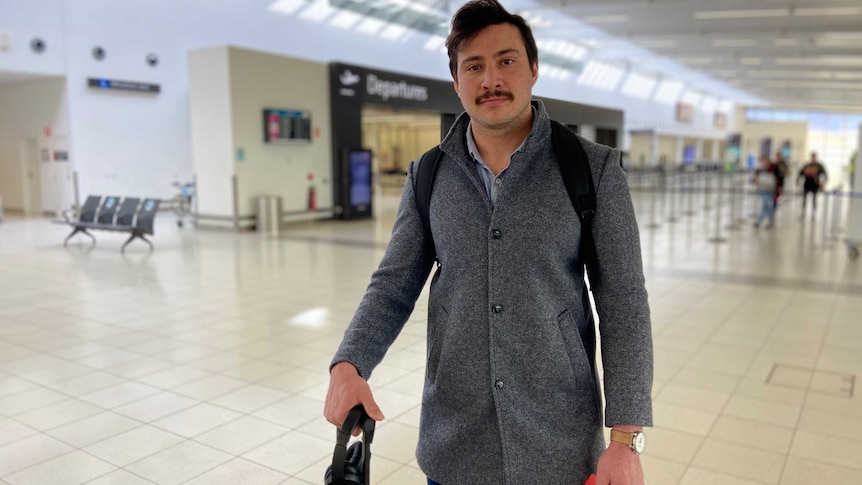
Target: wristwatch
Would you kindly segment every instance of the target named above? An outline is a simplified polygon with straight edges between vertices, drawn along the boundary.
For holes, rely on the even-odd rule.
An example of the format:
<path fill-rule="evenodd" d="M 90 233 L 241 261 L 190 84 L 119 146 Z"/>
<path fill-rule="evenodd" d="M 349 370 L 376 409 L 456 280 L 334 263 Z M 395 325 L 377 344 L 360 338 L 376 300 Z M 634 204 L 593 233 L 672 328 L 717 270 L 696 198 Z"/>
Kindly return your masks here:
<path fill-rule="evenodd" d="M 617 442 L 628 446 L 635 454 L 640 454 L 644 451 L 646 438 L 643 432 L 636 432 L 630 433 L 619 431 L 612 429 L 611 432 L 611 441 Z"/>

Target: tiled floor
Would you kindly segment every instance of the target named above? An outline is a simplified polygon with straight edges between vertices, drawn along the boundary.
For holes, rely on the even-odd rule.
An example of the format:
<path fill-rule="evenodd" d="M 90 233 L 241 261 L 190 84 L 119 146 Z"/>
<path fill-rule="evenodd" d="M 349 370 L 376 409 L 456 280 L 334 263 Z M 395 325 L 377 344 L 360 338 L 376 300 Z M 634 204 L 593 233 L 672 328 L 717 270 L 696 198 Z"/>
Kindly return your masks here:
<path fill-rule="evenodd" d="M 92 250 L 82 241 L 63 249 L 64 226 L 8 215 L 0 227 L 0 484 L 318 484 L 332 449 L 335 432 L 322 418 L 328 363 L 385 247 L 398 195 L 381 197 L 379 216 L 374 222 L 322 222 L 289 226 L 281 239 L 216 231 L 177 230 L 169 213 L 161 215 L 153 254 L 134 244 L 125 256 L 119 253 L 122 235 L 99 233 L 99 245 Z M 775 230 L 752 229 L 750 215 L 755 201 L 739 194 L 716 201 L 712 191 L 707 212 L 703 194 L 648 192 L 648 181 L 633 178 L 652 310 L 655 347 L 655 428 L 649 431 L 648 451 L 642 458 L 649 485 L 862 484 L 862 405 L 857 378 L 862 372 L 862 263 L 849 261 L 842 245 L 831 238 L 830 207 L 816 218 L 800 219 L 797 199 L 783 204 Z M 414 457 L 424 361 L 425 294 L 409 322 L 370 382 L 388 419 L 380 424 L 375 446 L 374 484 L 399 485 L 424 484 Z M 744 225 L 728 231 L 726 223 L 744 217 Z"/>

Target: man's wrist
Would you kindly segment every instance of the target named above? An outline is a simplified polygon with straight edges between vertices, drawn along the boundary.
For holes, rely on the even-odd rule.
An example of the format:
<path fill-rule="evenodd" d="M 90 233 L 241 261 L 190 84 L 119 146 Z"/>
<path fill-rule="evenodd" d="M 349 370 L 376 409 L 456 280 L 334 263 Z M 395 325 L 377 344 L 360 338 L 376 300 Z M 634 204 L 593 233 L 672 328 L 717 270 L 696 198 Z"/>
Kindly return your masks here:
<path fill-rule="evenodd" d="M 641 432 L 643 429 L 643 427 L 638 425 L 627 425 L 617 424 L 612 427 L 614 430 L 626 433 L 630 433 Z"/>
<path fill-rule="evenodd" d="M 358 375 L 358 370 L 353 364 L 348 361 L 340 361 L 331 367 L 330 374 L 341 374 L 345 373 Z"/>

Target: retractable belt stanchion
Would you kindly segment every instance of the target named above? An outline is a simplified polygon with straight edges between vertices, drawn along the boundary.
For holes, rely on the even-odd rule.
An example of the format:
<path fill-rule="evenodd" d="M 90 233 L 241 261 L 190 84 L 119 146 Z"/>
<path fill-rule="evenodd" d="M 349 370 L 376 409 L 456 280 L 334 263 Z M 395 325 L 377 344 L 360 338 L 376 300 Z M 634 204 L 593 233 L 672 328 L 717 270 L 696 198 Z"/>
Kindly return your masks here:
<path fill-rule="evenodd" d="M 686 216 L 691 217 L 695 215 L 695 211 L 693 209 L 693 203 L 695 180 L 695 172 L 688 173 L 686 188 L 687 190 L 687 209 L 685 213 Z"/>
<path fill-rule="evenodd" d="M 832 240 L 829 233 L 830 227 L 830 219 L 831 211 L 829 210 L 832 203 L 833 193 L 825 191 L 822 191 L 823 197 L 821 203 L 822 209 L 822 217 L 821 222 L 823 231 L 822 235 L 823 245 L 825 249 L 832 249 Z"/>
<path fill-rule="evenodd" d="M 707 213 L 711 209 L 710 202 L 711 189 L 710 188 L 710 177 L 711 171 L 704 171 L 704 209 Z"/>
<path fill-rule="evenodd" d="M 722 225 L 721 216 L 722 211 L 721 204 L 721 198 L 723 186 L 723 173 L 719 172 L 717 175 L 717 183 L 715 211 L 716 215 L 715 224 L 715 235 L 709 239 L 709 242 L 714 243 L 723 243 L 727 241 L 721 234 Z"/>
<path fill-rule="evenodd" d="M 648 229 L 654 230 L 660 227 L 660 224 L 656 222 L 656 200 L 658 196 L 658 177 L 654 177 L 654 183 L 652 187 L 647 191 L 650 195 L 650 220 L 646 227 Z"/>
<path fill-rule="evenodd" d="M 665 189 L 668 193 L 669 200 L 669 211 L 670 213 L 668 219 L 667 218 L 668 223 L 675 223 L 679 220 L 676 214 L 676 201 L 675 188 L 677 176 L 674 173 L 670 178 L 670 183 L 666 185 Z"/>
<path fill-rule="evenodd" d="M 736 214 L 737 200 L 736 193 L 737 189 L 736 184 L 736 171 L 729 173 L 730 181 L 730 186 L 728 190 L 730 199 L 728 223 L 726 229 L 730 231 L 736 231 L 740 229 L 739 225 L 735 222 Z"/>
<path fill-rule="evenodd" d="M 844 199 L 844 194 L 840 189 L 836 189 L 833 193 L 833 203 L 831 221 L 832 219 L 831 230 L 831 237 L 833 241 L 838 240 L 838 235 L 842 228 L 841 227 Z"/>

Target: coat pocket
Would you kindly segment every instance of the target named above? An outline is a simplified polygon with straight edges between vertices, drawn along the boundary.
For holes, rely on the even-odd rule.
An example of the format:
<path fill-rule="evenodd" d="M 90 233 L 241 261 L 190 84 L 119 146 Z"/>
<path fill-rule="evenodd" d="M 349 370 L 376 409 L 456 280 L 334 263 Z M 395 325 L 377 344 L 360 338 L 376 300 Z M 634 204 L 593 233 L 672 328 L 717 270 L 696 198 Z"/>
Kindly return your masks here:
<path fill-rule="evenodd" d="M 427 339 L 428 344 L 427 348 L 426 379 L 431 382 L 435 382 L 436 380 L 443 344 L 446 325 L 449 319 L 449 315 L 445 308 L 440 305 L 433 305 L 429 312 Z"/>
<path fill-rule="evenodd" d="M 590 358 L 587 353 L 579 331 L 577 322 L 574 317 L 571 309 L 566 309 L 557 319 L 558 326 L 566 351 L 573 374 L 575 377 L 575 386 L 577 391 L 592 392 L 595 390 L 595 385 Z"/>

